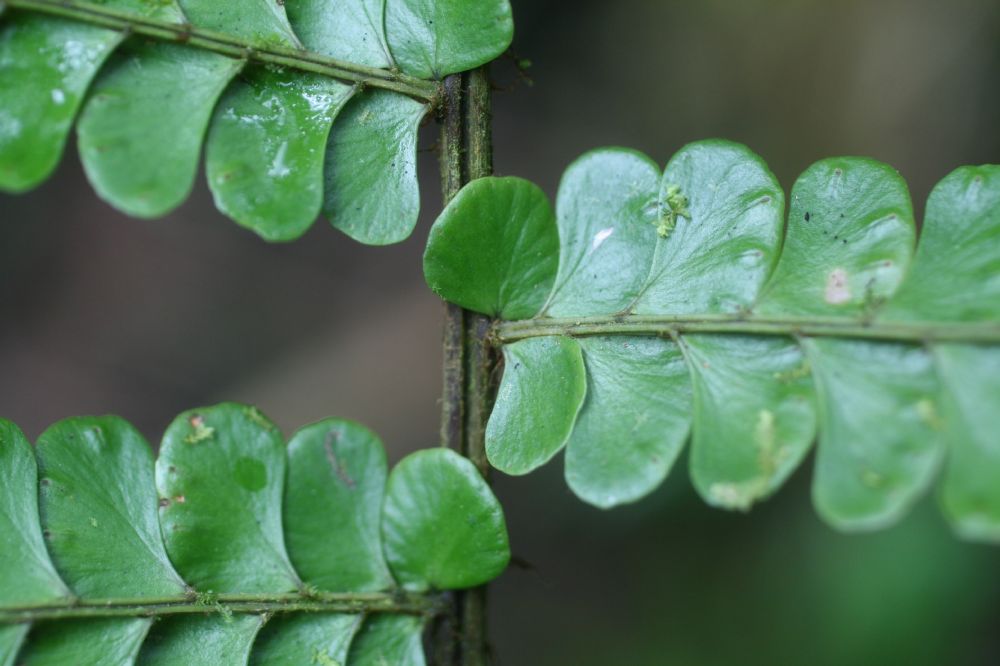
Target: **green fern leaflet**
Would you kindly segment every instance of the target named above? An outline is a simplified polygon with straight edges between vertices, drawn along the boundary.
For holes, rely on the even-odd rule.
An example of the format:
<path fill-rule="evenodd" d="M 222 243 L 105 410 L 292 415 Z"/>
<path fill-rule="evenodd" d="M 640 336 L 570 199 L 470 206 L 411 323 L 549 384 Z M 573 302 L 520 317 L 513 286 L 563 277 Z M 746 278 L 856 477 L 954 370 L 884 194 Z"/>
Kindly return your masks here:
<path fill-rule="evenodd" d="M 540 189 L 521 179 L 483 179 L 469 184 L 436 221 L 424 259 L 427 283 L 445 299 L 498 318 L 493 339 L 504 348 L 504 375 L 486 436 L 489 461 L 500 470 L 523 475 L 565 450 L 565 478 L 579 498 L 603 508 L 637 500 L 657 488 L 690 438 L 690 472 L 697 491 L 713 506 L 744 510 L 775 492 L 819 440 L 812 486 L 814 504 L 825 521 L 844 530 L 876 529 L 896 522 L 938 477 L 942 508 L 960 536 L 1000 543 L 1000 185 L 1000 166 L 961 167 L 942 180 L 929 196 L 919 246 L 909 192 L 901 177 L 885 164 L 862 158 L 828 158 L 812 166 L 794 183 L 785 224 L 785 195 L 763 161 L 742 145 L 708 140 L 684 147 L 662 171 L 644 155 L 623 149 L 596 150 L 581 157 L 563 174 L 555 214 Z"/>
<path fill-rule="evenodd" d="M 0 23 L 0 190 L 20 193 L 45 181 L 58 163 L 73 122 L 77 122 L 80 155 L 86 174 L 100 197 L 127 214 L 140 217 L 161 217 L 183 202 L 192 189 L 203 147 L 209 186 L 218 210 L 272 242 L 301 237 L 321 212 L 341 231 L 366 244 L 386 244 L 405 240 L 415 225 L 420 204 L 416 175 L 417 129 L 438 98 L 438 78 L 488 62 L 509 46 L 513 30 L 508 0 L 426 2 L 422 0 L 246 0 L 110 0 L 103 2 L 48 0 L 10 0 Z"/>
<path fill-rule="evenodd" d="M 149 445 L 133 427 L 118 417 L 70 418 L 43 432 L 34 451 L 16 425 L 0 422 L 0 664 L 102 665 L 107 664 L 338 664 L 350 666 L 424 663 L 422 632 L 427 621 L 443 608 L 443 592 L 482 584 L 502 572 L 509 558 L 508 536 L 500 506 L 472 463 L 446 448 L 417 451 L 388 472 L 382 443 L 368 430 L 348 421 L 330 419 L 302 428 L 286 444 L 275 426 L 253 407 L 224 404 L 181 414 L 166 431 L 155 464 Z"/>

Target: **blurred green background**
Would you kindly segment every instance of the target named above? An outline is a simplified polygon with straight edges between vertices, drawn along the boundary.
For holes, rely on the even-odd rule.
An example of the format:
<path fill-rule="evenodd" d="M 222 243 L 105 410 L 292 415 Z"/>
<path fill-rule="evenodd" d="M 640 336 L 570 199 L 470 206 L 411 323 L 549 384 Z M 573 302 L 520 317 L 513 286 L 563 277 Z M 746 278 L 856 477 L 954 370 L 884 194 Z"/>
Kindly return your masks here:
<path fill-rule="evenodd" d="M 330 414 L 362 420 L 384 436 L 393 459 L 436 442 L 440 386 L 440 303 L 423 285 L 419 261 L 428 226 L 440 208 L 434 150 L 436 127 L 427 126 L 421 156 L 425 215 L 412 240 L 391 248 L 364 248 L 321 223 L 296 244 L 270 246 L 215 213 L 203 182 L 188 203 L 162 221 L 129 220 L 100 202 L 85 183 L 72 146 L 56 177 L 28 196 L 0 198 L 0 414 L 19 423 L 31 438 L 64 416 L 112 412 L 132 420 L 154 443 L 177 411 L 226 399 L 256 403 L 286 431 Z M 640 148 L 662 163 L 685 142 L 716 136 L 745 142 L 766 159 L 786 189 L 812 161 L 835 154 L 869 155 L 895 165 L 909 182 L 918 214 L 933 183 L 960 164 L 1000 162 L 1000 4 L 995 0 L 710 0 L 683 2 L 644 0 L 514 0 L 517 57 L 531 59 L 529 87 L 507 57 L 496 66 L 496 171 L 532 178 L 553 194 L 564 165 L 589 148 L 613 144 Z M 819 522 L 809 504 L 809 463 L 777 497 L 745 516 L 708 509 L 694 496 L 682 460 L 663 488 L 639 504 L 602 513 L 571 497 L 558 460 L 531 477 L 495 479 L 508 519 L 517 563 L 493 587 L 491 627 L 496 663 L 504 666 L 785 665 L 1000 665 L 1000 549 L 962 543 L 953 538 L 930 497 L 898 527 L 872 535 L 841 536 Z"/>

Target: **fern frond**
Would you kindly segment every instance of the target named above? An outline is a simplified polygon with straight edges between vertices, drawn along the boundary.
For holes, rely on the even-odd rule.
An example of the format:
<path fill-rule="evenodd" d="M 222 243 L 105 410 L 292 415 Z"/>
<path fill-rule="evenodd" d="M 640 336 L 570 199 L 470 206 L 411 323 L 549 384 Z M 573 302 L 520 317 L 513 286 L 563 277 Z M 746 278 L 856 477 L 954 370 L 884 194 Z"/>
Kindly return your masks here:
<path fill-rule="evenodd" d="M 416 0 L 310 0 L 230 2 L 226 0 L 109 1 L 9 0 L 10 11 L 0 19 L 0 190 L 21 192 L 42 183 L 57 165 L 73 122 L 79 116 L 80 154 L 88 177 L 101 197 L 130 216 L 161 217 L 182 203 L 191 191 L 204 144 L 208 183 L 220 211 L 270 241 L 289 241 L 302 235 L 322 211 L 334 226 L 365 244 L 400 242 L 411 233 L 420 207 L 416 177 L 417 127 L 437 99 L 439 77 L 480 65 L 499 55 L 511 41 L 512 27 L 508 0 L 471 3 L 427 3 Z"/>
<path fill-rule="evenodd" d="M 471 462 L 446 449 L 433 449 L 408 456 L 388 475 L 383 446 L 373 434 L 357 424 L 332 418 L 301 429 L 286 445 L 276 427 L 251 406 L 225 404 L 183 413 L 167 429 L 155 464 L 149 445 L 131 425 L 117 417 L 71 418 L 44 431 L 34 452 L 16 425 L 0 420 L 0 565 L 0 664 L 127 664 L 136 663 L 231 664 L 262 663 L 423 664 L 421 636 L 425 621 L 441 609 L 441 591 L 475 586 L 500 574 L 510 556 L 501 507 Z"/>
<path fill-rule="evenodd" d="M 566 446 L 566 480 L 579 497 L 602 508 L 637 500 L 659 486 L 689 436 L 691 476 L 699 493 L 713 506 L 744 510 L 775 492 L 803 460 L 817 436 L 819 444 L 813 486 L 814 505 L 828 523 L 847 530 L 872 529 L 895 523 L 945 469 L 940 487 L 942 504 L 957 532 L 969 538 L 1000 542 L 1000 233 L 1000 166 L 962 167 L 943 179 L 930 195 L 918 250 L 910 195 L 901 177 L 887 165 L 863 158 L 832 158 L 810 166 L 793 187 L 786 226 L 783 192 L 763 161 L 742 145 L 708 140 L 684 147 L 663 171 L 642 154 L 620 149 L 594 150 L 569 167 L 560 185 L 555 215 L 537 186 L 518 179 L 485 179 L 469 184 L 438 218 L 424 258 L 428 284 L 445 299 L 498 318 L 493 338 L 504 347 L 505 371 L 486 436 L 490 461 L 501 470 L 520 475 L 538 467 Z M 657 220 L 682 199 L 685 215 L 676 214 L 670 234 L 657 234 Z"/>

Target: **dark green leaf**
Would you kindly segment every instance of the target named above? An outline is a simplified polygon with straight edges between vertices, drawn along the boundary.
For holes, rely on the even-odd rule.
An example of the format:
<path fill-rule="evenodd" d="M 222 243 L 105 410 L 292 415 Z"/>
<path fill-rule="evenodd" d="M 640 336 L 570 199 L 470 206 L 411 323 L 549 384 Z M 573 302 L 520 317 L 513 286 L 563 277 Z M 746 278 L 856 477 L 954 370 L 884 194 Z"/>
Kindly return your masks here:
<path fill-rule="evenodd" d="M 408 589 L 419 591 L 431 588 L 444 590 L 471 587 L 487 582 L 500 574 L 508 563 L 510 556 L 507 532 L 502 510 L 496 498 L 473 464 L 450 449 L 438 448 L 419 451 L 404 458 L 389 474 L 382 523 L 382 531 L 386 557 L 397 580 Z"/>
<path fill-rule="evenodd" d="M 383 556 L 379 522 L 387 474 L 384 448 L 375 435 L 362 426 L 342 420 L 330 419 L 303 428 L 293 436 L 288 445 L 288 472 L 284 506 L 285 535 L 291 560 L 305 583 L 322 590 L 335 592 L 387 590 L 393 583 Z"/>
<path fill-rule="evenodd" d="M 17 192 L 29 189 L 44 181 L 52 172 L 61 157 L 66 139 L 88 86 L 104 60 L 121 40 L 121 33 L 58 18 L 26 14 L 13 14 L 0 25 L 0 189 Z"/>
<path fill-rule="evenodd" d="M 385 22 L 389 47 L 399 67 L 407 73 L 424 78 L 440 78 L 449 74 L 475 68 L 501 55 L 508 47 L 513 37 L 513 22 L 509 0 L 479 0 L 472 2 L 465 0 L 387 0 Z"/>
<path fill-rule="evenodd" d="M 199 591 L 221 593 L 282 593 L 298 590 L 301 584 L 285 552 L 281 518 L 281 505 L 286 465 L 283 439 L 276 427 L 254 408 L 225 402 L 217 406 L 185 412 L 176 418 L 165 433 L 156 465 L 156 485 L 161 497 L 160 519 L 168 553 L 176 568 L 187 581 Z"/>
<path fill-rule="evenodd" d="M 159 620 L 151 630 L 137 661 L 145 666 L 243 666 L 249 663 L 250 651 L 257 633 L 266 620 L 266 616 L 239 614 L 229 616 L 211 614 L 207 615 L 175 616 Z"/>
<path fill-rule="evenodd" d="M 292 26 L 304 45 L 309 49 L 342 60 L 374 67 L 389 68 L 394 65 L 384 34 L 384 17 L 386 0 L 285 0 L 285 8 Z"/>
<path fill-rule="evenodd" d="M 323 199 L 323 170 L 327 139 L 334 119 L 353 92 L 353 87 L 319 75 L 288 70 L 278 72 L 258 67 L 249 70 L 233 84 L 219 102 L 206 145 L 206 170 L 209 184 L 219 210 L 268 240 L 283 241 L 298 238 L 310 227 L 319 214 Z"/>
<path fill-rule="evenodd" d="M 256 666 L 296 666 L 313 663 L 317 666 L 346 666 L 348 650 L 355 634 L 361 625 L 362 615 L 312 614 L 295 614 L 273 618 L 263 629 L 254 645 L 250 663 Z"/>
<path fill-rule="evenodd" d="M 40 526 L 37 499 L 38 480 L 36 462 L 30 445 L 18 427 L 8 421 L 0 419 L 0 557 L 0 606 L 24 606 L 41 604 L 72 596 L 70 592 L 57 574 L 46 550 Z"/>
<path fill-rule="evenodd" d="M 359 93 L 351 100 L 333 126 L 325 154 L 323 213 L 335 227 L 360 242 L 377 245 L 399 242 L 410 235 L 417 221 L 420 203 L 416 171 L 416 148 L 418 127 L 429 108 L 424 104 L 392 92 L 370 89 Z M 374 67 L 390 67 L 394 65 L 385 39 L 384 26 L 385 0 L 290 0 L 287 7 L 291 21 L 308 48 L 330 56 Z"/>
<path fill-rule="evenodd" d="M 691 390 L 687 368 L 677 346 L 672 342 L 656 338 L 600 336 L 579 339 L 586 371 L 586 397 L 574 427 L 566 448 L 565 473 L 568 484 L 578 497 L 598 507 L 607 508 L 642 498 L 661 483 L 674 463 L 688 435 L 691 419 Z M 518 449 L 516 442 L 511 442 L 496 454 Z M 545 379 L 544 391 L 552 391 L 554 387 L 550 376 Z M 571 411 L 564 409 L 552 416 L 551 420 Z M 531 433 L 524 433 L 525 441 L 533 441 Z"/>
<path fill-rule="evenodd" d="M 141 217 L 156 217 L 169 212 L 188 196 L 194 181 L 203 138 L 219 95 L 242 66 L 242 62 L 212 53 L 176 45 L 144 43 L 136 46 L 125 56 L 118 56 L 101 75 L 82 114 L 78 127 L 81 158 L 89 179 L 101 197 L 128 214 Z"/>
<path fill-rule="evenodd" d="M 555 336 L 529 339 L 504 346 L 504 375 L 497 394 L 494 408 L 486 429 L 485 444 L 488 457 L 493 466 L 509 474 L 525 474 L 544 464 L 557 454 L 567 442 L 587 391 L 586 374 L 580 345 L 573 338 Z"/>
<path fill-rule="evenodd" d="M 129 666 L 133 664 L 152 621 L 145 618 L 103 618 L 41 623 L 32 628 L 26 645 L 16 660 L 19 666 Z"/>
<path fill-rule="evenodd" d="M 185 666 L 228 664 L 345 664 L 354 634 L 365 624 L 352 663 L 388 664 L 423 663 L 421 629 L 441 603 L 425 591 L 479 585 L 501 573 L 510 556 L 504 519 L 498 502 L 472 463 L 451 450 L 434 449 L 410 456 L 400 464 L 387 484 L 385 452 L 376 436 L 357 424 L 332 418 L 301 429 L 286 448 L 278 430 L 254 408 L 228 403 L 182 413 L 167 429 L 154 470 L 150 447 L 133 427 L 117 417 L 80 417 L 59 422 L 41 435 L 36 453 L 41 482 L 30 445 L 14 425 L 0 420 L 0 608 L 0 666 L 16 664 L 174 664 Z M 292 558 L 285 554 L 282 515 L 287 519 Z M 44 526 L 56 567 L 48 559 L 39 525 Z M 58 567 L 80 598 L 74 598 L 55 572 Z M 41 483 L 42 517 L 36 505 Z M 304 583 L 290 562 L 302 567 Z"/>
<path fill-rule="evenodd" d="M 476 311 L 509 319 L 532 317 L 542 308 L 556 275 L 559 238 L 554 215 L 546 196 L 537 186 L 523 179 L 490 177 L 477 180 L 464 187 L 443 211 L 432 229 L 424 257 L 424 273 L 429 287 L 445 299 Z"/>
<path fill-rule="evenodd" d="M 398 616 L 378 615 L 367 621 L 352 643 L 347 664 L 351 666 L 425 666 L 425 662 L 421 639 L 424 621 L 422 618 L 413 616 Z"/>
<path fill-rule="evenodd" d="M 253 43 L 265 46 L 275 46 L 300 47 L 300 43 L 292 30 L 285 13 L 284 3 L 276 0 L 243 0 L 236 2 L 229 0 L 178 0 L 184 13 L 193 25 L 243 38 Z"/>
<path fill-rule="evenodd" d="M 324 214 L 334 226 L 356 240 L 367 244 L 380 245 L 398 242 L 408 237 L 416 224 L 420 202 L 416 171 L 416 147 L 418 126 L 428 109 L 426 105 L 404 96 L 386 91 L 371 89 L 356 95 L 339 116 L 331 131 L 326 151 Z"/>
<path fill-rule="evenodd" d="M 180 7 L 175 0 L 101 0 L 100 4 L 112 9 L 119 10 L 123 13 L 136 15 L 142 17 L 156 19 L 162 21 L 177 23 L 184 23 L 186 19 Z"/>
<path fill-rule="evenodd" d="M 183 595 L 187 587 L 174 570 L 167 556 L 161 536 L 154 483 L 154 463 L 149 445 L 131 425 L 116 417 L 79 417 L 62 421 L 48 428 L 38 440 L 37 452 L 40 480 L 40 511 L 50 553 L 63 578 L 78 596 L 89 599 L 163 597 Z"/>

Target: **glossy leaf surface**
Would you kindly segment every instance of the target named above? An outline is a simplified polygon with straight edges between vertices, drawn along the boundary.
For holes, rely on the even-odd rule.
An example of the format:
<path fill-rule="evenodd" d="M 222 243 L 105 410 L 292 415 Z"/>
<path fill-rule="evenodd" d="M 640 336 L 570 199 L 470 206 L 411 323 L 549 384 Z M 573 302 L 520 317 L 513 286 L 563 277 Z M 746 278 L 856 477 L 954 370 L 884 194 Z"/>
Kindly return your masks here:
<path fill-rule="evenodd" d="M 14 666 L 15 660 L 30 627 L 28 624 L 15 624 L 13 625 L 0 625 L 0 666 Z"/>
<path fill-rule="evenodd" d="M 934 350 L 936 365 L 945 393 L 942 418 L 944 423 L 948 449 L 948 460 L 941 489 L 941 501 L 957 532 L 969 538 L 1000 542 L 1000 485 L 996 482 L 1000 474 L 1000 434 L 996 427 L 996 410 L 1000 400 L 1000 352 L 997 348 L 956 344 L 936 346 Z"/>
<path fill-rule="evenodd" d="M 299 41 L 292 30 L 285 12 L 284 3 L 270 0 L 243 0 L 237 3 L 225 0 L 176 0 L 186 16 L 194 25 L 248 40 L 252 44 L 264 45 L 299 46 Z"/>
<path fill-rule="evenodd" d="M 287 664 L 422 663 L 422 630 L 425 622 L 445 607 L 438 591 L 482 584 L 500 573 L 509 558 L 508 538 L 500 505 L 472 464 L 454 452 L 439 448 L 412 455 L 397 467 L 387 488 L 386 455 L 378 438 L 358 424 L 331 418 L 301 429 L 287 446 L 275 426 L 254 407 L 227 403 L 182 413 L 167 429 L 155 464 L 148 444 L 130 424 L 116 417 L 74 417 L 51 426 L 40 436 L 35 453 L 16 426 L 0 420 L 0 492 L 5 500 L 0 517 L 0 665 L 10 664 Z M 56 565 L 50 562 L 43 534 Z"/>
<path fill-rule="evenodd" d="M 764 314 L 772 312 L 800 315 L 858 315 L 872 309 L 894 292 L 909 264 L 914 244 L 914 228 L 912 208 L 906 184 L 895 170 L 883 163 L 855 158 L 826 159 L 812 166 L 797 180 L 792 192 L 788 232 L 780 261 L 755 311 Z"/>
<path fill-rule="evenodd" d="M 420 202 L 416 171 L 416 147 L 418 126 L 427 111 L 427 106 L 411 99 L 379 90 L 370 90 L 358 94 L 332 129 L 326 151 L 324 214 L 334 226 L 356 240 L 367 244 L 380 245 L 398 242 L 408 237 L 416 224 Z"/>
<path fill-rule="evenodd" d="M 895 522 L 932 481 L 944 452 L 939 388 L 929 354 L 917 346 L 838 340 L 811 340 L 804 344 L 817 385 L 820 430 L 819 446 L 813 492 L 817 509 L 831 524 L 851 528 L 878 528 Z"/>
<path fill-rule="evenodd" d="M 112 618 L 108 619 L 84 619 L 43 623 L 33 627 L 24 647 L 17 658 L 17 663 L 27 666 L 64 666 L 69 663 L 78 666 L 104 666 L 108 664 L 134 664 L 152 621 L 144 618 Z"/>
<path fill-rule="evenodd" d="M 292 240 L 302 235 L 313 223 L 320 211 L 323 199 L 323 168 L 328 135 L 335 118 L 353 93 L 354 87 L 315 74 L 289 71 L 278 72 L 253 67 L 236 80 L 219 102 L 206 145 L 206 169 L 208 181 L 220 211 L 271 241 Z"/>
<path fill-rule="evenodd" d="M 160 217 L 176 207 L 190 194 L 204 143 L 209 184 L 218 210 L 270 241 L 290 241 L 302 235 L 322 212 L 334 226 L 360 242 L 376 245 L 400 242 L 413 233 L 420 207 L 416 168 L 418 126 L 439 97 L 438 77 L 476 67 L 502 54 L 513 33 L 509 0 L 426 2 L 422 0 L 310 0 L 228 2 L 223 0 L 110 0 L 95 4 L 68 0 L 58 6 L 35 2 L 0 20 L 0 190 L 23 191 L 40 183 L 53 171 L 84 98 L 90 95 L 78 122 L 79 150 L 89 179 L 100 196 L 122 212 L 139 217 Z M 98 75 L 104 61 L 127 35 L 131 37 Z"/>
<path fill-rule="evenodd" d="M 104 61 L 121 40 L 121 35 L 113 31 L 58 18 L 16 13 L 0 25 L 0 189 L 17 192 L 29 189 L 44 181 L 53 171 L 61 158 L 65 142 L 88 87 Z"/>
<path fill-rule="evenodd" d="M 384 34 L 384 20 L 386 0 L 286 0 L 285 9 L 292 26 L 304 45 L 311 50 L 343 60 L 370 66 L 388 68 L 394 65 Z"/>
<path fill-rule="evenodd" d="M 388 479 L 382 525 L 387 560 L 397 580 L 406 588 L 421 591 L 427 589 L 456 589 L 479 585 L 499 575 L 507 565 L 510 555 L 508 540 L 502 509 L 486 483 L 469 460 L 448 449 L 438 448 L 416 452 L 407 457 L 394 468 Z"/>
<path fill-rule="evenodd" d="M 297 614 L 270 619 L 259 634 L 249 663 L 262 666 L 296 666 L 300 664 L 346 664 L 350 646 L 362 622 L 361 615 L 313 614 Z M 374 617 L 369 623 L 379 621 Z"/>
<path fill-rule="evenodd" d="M 540 310 L 553 283 L 557 267 L 558 234 L 552 209 L 544 193 L 534 184 L 520 178 L 484 178 L 471 182 L 455 196 L 435 223 L 424 258 L 424 271 L 428 284 L 436 293 L 466 308 L 508 319 L 531 317 Z"/>
<path fill-rule="evenodd" d="M 709 504 L 742 511 L 775 492 L 804 458 L 818 432 L 819 445 L 813 495 L 821 517 L 842 530 L 872 529 L 896 522 L 932 484 L 950 447 L 942 501 L 959 534 L 996 542 L 998 469 L 995 450 L 998 413 L 985 407 L 999 390 L 994 357 L 1000 338 L 1000 166 L 964 167 L 945 178 L 931 194 L 915 260 L 915 225 L 907 187 L 893 168 L 866 158 L 824 159 L 806 170 L 793 186 L 787 228 L 782 228 L 783 195 L 763 162 L 744 147 L 719 140 L 688 145 L 670 160 L 661 178 L 651 160 L 631 150 L 594 150 L 570 165 L 560 185 L 556 213 L 560 245 L 558 274 L 542 309 L 516 322 L 506 311 L 518 301 L 507 296 L 536 286 L 535 266 L 521 267 L 525 252 L 498 242 L 476 244 L 476 238 L 533 233 L 539 222 L 511 204 L 516 189 L 501 178 L 468 186 L 455 200 L 489 191 L 492 210 L 488 218 L 475 208 L 442 214 L 432 231 L 424 265 L 428 283 L 444 298 L 500 319 L 492 333 L 507 355 L 547 340 L 575 340 L 582 349 L 588 392 L 582 408 L 565 396 L 564 350 L 536 354 L 520 365 L 507 363 L 489 428 L 508 434 L 486 450 L 493 465 L 513 473 L 527 473 L 558 449 L 535 424 L 541 408 L 554 407 L 543 420 L 568 438 L 565 477 L 578 497 L 603 508 L 635 500 L 653 490 L 665 475 L 691 425 L 691 478 Z M 690 377 L 674 371 L 679 342 Z M 457 244 L 445 232 L 458 227 L 469 241 Z M 537 453 L 527 464 L 511 465 L 527 451 Z"/>
<path fill-rule="evenodd" d="M 506 50 L 513 37 L 513 24 L 509 0 L 478 0 L 472 3 L 465 0 L 386 0 L 385 24 L 389 46 L 398 66 L 407 73 L 424 78 L 440 78 L 448 74 L 471 69 L 496 58 Z"/>
<path fill-rule="evenodd" d="M 281 516 L 281 500 L 284 489 L 285 465 L 284 444 L 278 429 L 253 408 L 232 404 L 206 410 L 196 410 L 180 415 L 166 431 L 157 462 L 156 485 L 161 497 L 160 517 L 168 551 L 179 572 L 197 588 L 220 593 L 293 592 L 301 585 L 285 553 Z"/>
<path fill-rule="evenodd" d="M 775 491 L 802 460 L 815 438 L 817 423 L 808 363 L 799 347 L 791 339 L 783 338 L 689 335 L 682 338 L 694 388 L 694 426 L 690 465 L 692 479 L 701 496 L 710 504 L 724 508 L 746 510 Z"/>
<path fill-rule="evenodd" d="M 63 579 L 79 596 L 87 598 L 129 598 L 160 597 L 184 594 L 188 588 L 170 563 L 161 538 L 157 509 L 152 452 L 147 442 L 130 424 L 116 417 L 82 417 L 62 421 L 49 428 L 39 437 L 36 454 L 39 462 L 41 515 L 46 527 L 48 549 Z M 114 562 L 118 565 L 110 568 L 107 562 Z"/>
<path fill-rule="evenodd" d="M 0 605 L 18 606 L 44 603 L 71 595 L 59 577 L 48 555 L 39 523 L 37 465 L 30 445 L 18 427 L 9 421 L 0 419 L 0 554 Z"/>
<path fill-rule="evenodd" d="M 265 616 L 237 614 L 232 616 L 210 615 L 179 616 L 162 619 L 152 628 L 139 656 L 139 663 L 155 666 L 214 666 L 220 664 L 248 665 L 251 648 L 257 633 L 266 620 Z"/>
<path fill-rule="evenodd" d="M 499 469 L 510 474 L 527 473 L 548 461 L 562 449 L 571 433 L 574 421 L 586 394 L 586 377 L 580 345 L 571 338 L 559 336 L 530 339 L 504 347 L 505 373 L 497 394 L 493 414 L 488 422 L 485 437 L 486 449 L 492 464 Z"/>
<path fill-rule="evenodd" d="M 426 666 L 421 641 L 421 635 L 423 631 L 423 623 L 420 618 L 405 616 L 377 616 L 367 623 L 354 640 L 347 663 L 351 666 L 381 666 L 388 664 L 403 666 Z"/>
<path fill-rule="evenodd" d="M 225 87 L 242 66 L 240 61 L 182 46 L 149 43 L 136 46 L 125 55 L 118 54 L 96 83 L 78 125 L 80 155 L 88 178 L 101 197 L 127 214 L 142 217 L 156 217 L 167 213 L 185 200 L 193 186 L 203 139 L 216 102 Z"/>
<path fill-rule="evenodd" d="M 579 339 L 586 370 L 586 397 L 575 424 L 567 424 L 572 430 L 566 452 L 565 472 L 567 483 L 578 496 L 599 507 L 609 507 L 638 499 L 660 484 L 680 452 L 690 430 L 691 398 L 686 366 L 676 344 L 656 338 L 597 336 Z M 551 379 L 539 378 L 546 385 L 551 386 Z"/>
<path fill-rule="evenodd" d="M 285 491 L 284 519 L 287 544 L 294 566 L 310 584 L 323 591 L 375 591 L 390 588 L 393 582 L 383 556 L 379 523 L 387 473 L 387 466 L 384 449 L 376 436 L 361 425 L 331 418 L 303 428 L 291 438 L 288 448 L 288 473 Z"/>

